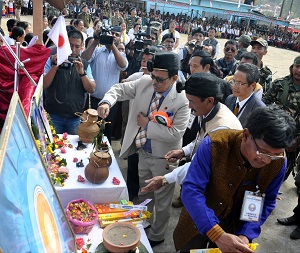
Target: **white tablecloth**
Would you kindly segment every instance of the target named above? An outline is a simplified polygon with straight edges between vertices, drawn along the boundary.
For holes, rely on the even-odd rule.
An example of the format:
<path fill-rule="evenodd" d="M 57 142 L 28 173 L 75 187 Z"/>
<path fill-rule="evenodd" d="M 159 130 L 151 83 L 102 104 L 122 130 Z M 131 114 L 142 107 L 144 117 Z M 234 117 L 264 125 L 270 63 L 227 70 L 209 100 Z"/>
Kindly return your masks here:
<path fill-rule="evenodd" d="M 112 149 L 110 149 L 110 154 L 112 158 L 112 163 L 109 169 L 109 176 L 106 181 L 100 184 L 94 184 L 88 181 L 87 180 L 83 183 L 77 181 L 78 175 L 82 175 L 85 179 L 84 173 L 85 166 L 89 163 L 88 159 L 92 150 L 92 144 L 87 144 L 87 148 L 81 151 L 76 150 L 77 145 L 78 137 L 77 135 L 69 135 L 68 138 L 73 146 L 73 148 L 66 148 L 67 153 L 63 154 L 56 150 L 56 151 L 62 158 L 66 158 L 67 162 L 67 166 L 69 169 L 69 178 L 65 182 L 65 186 L 55 186 L 56 190 L 58 194 L 63 207 L 66 207 L 69 202 L 74 199 L 83 198 L 93 203 L 104 203 L 117 202 L 123 199 L 128 200 L 129 198 L 126 184 L 118 165 L 113 153 Z M 72 162 L 74 157 L 76 157 L 80 160 L 83 159 L 84 167 L 76 168 L 76 163 Z M 120 181 L 120 185 L 115 185 L 111 182 L 113 177 L 117 177 Z M 107 142 L 107 139 L 103 140 Z"/>
<path fill-rule="evenodd" d="M 90 233 L 87 235 L 80 234 L 76 235 L 76 238 L 84 238 L 85 244 L 89 238 L 90 239 L 89 243 L 91 243 L 91 248 L 90 246 L 89 252 L 95 253 L 94 252 L 98 245 L 103 241 L 102 236 L 103 229 L 101 228 L 100 227 L 99 222 L 97 222 L 94 226 Z M 141 234 L 141 238 L 140 240 L 146 248 L 147 249 L 149 253 L 153 253 L 153 251 L 150 245 L 146 234 L 145 231 L 141 225 L 142 224 L 138 224 L 137 226 L 140 230 Z"/>

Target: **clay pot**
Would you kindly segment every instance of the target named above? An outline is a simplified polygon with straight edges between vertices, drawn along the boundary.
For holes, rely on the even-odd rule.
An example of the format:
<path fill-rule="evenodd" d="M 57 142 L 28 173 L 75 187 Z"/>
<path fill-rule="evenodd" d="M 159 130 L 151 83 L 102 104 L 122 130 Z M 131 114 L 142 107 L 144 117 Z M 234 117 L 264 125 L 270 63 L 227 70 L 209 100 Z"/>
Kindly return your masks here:
<path fill-rule="evenodd" d="M 125 253 L 130 251 L 134 251 L 139 244 L 141 235 L 139 230 L 136 226 L 129 222 L 118 222 L 109 225 L 105 227 L 102 234 L 103 238 L 103 244 L 106 249 L 110 252 L 119 253 Z"/>
<path fill-rule="evenodd" d="M 90 161 L 87 165 L 85 169 L 85 176 L 87 180 L 93 183 L 98 184 L 103 182 L 108 178 L 109 174 L 109 167 L 112 163 L 112 159 L 109 153 L 107 152 L 103 152 L 97 151 L 93 153 L 92 153 L 90 157 Z"/>
<path fill-rule="evenodd" d="M 98 121 L 98 114 L 96 110 L 92 109 L 87 109 L 87 110 L 83 112 L 80 116 L 82 121 L 81 123 L 78 127 L 78 135 L 80 139 L 83 143 L 92 143 L 94 139 L 98 134 L 100 130 L 99 126 L 95 123 Z"/>

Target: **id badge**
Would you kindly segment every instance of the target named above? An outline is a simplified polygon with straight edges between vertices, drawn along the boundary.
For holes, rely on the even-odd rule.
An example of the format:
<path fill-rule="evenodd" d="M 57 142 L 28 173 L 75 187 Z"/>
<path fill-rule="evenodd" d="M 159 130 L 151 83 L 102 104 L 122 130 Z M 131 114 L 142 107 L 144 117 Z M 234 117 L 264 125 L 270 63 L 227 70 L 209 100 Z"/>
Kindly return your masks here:
<path fill-rule="evenodd" d="M 188 123 L 188 126 L 187 126 L 190 130 L 196 117 L 195 115 L 191 113 L 190 116 Z"/>
<path fill-rule="evenodd" d="M 263 207 L 264 197 L 259 193 L 249 191 L 245 191 L 242 209 L 241 211 L 240 220 L 242 220 L 250 222 L 259 222 L 261 218 L 262 209 Z"/>

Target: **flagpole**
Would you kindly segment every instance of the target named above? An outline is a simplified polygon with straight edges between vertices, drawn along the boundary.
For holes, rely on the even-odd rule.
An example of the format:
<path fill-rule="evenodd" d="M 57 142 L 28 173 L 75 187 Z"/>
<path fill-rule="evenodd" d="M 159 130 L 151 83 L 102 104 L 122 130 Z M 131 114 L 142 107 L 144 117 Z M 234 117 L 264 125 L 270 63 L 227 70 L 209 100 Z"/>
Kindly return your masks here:
<path fill-rule="evenodd" d="M 283 7 L 284 9 L 285 0 L 283 0 L 282 3 L 280 12 L 279 17 L 282 17 Z"/>

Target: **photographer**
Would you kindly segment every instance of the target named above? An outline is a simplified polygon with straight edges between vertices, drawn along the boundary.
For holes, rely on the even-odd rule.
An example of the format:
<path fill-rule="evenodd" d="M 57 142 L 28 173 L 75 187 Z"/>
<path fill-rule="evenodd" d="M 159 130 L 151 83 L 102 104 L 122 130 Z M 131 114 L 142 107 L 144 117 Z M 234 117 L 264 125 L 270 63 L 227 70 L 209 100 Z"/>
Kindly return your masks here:
<path fill-rule="evenodd" d="M 202 44 L 205 38 L 204 36 L 204 32 L 201 28 L 197 28 L 192 31 L 192 41 L 188 42 L 188 44 L 177 54 L 181 55 L 181 69 L 186 78 L 188 73 L 189 74 L 190 74 L 189 63 L 191 56 L 194 51 L 194 50 L 198 49 L 202 50 Z"/>
<path fill-rule="evenodd" d="M 124 71 L 128 67 L 128 62 L 125 54 L 120 52 L 117 48 L 118 44 L 120 43 L 121 29 L 119 26 L 115 26 L 108 29 L 103 27 L 95 32 L 94 36 L 94 40 L 90 47 L 85 50 L 82 54 L 82 58 L 88 60 L 91 65 L 92 73 L 96 83 L 96 88 L 95 92 L 91 94 L 91 106 L 93 109 L 97 109 L 99 103 L 103 97 L 105 93 L 109 90 L 112 85 L 119 83 L 119 79 L 120 71 Z M 104 134 L 105 134 L 111 143 L 111 136 L 113 124 L 107 124 Z M 112 122 L 115 117 L 116 111 L 116 106 L 111 112 L 109 118 L 106 120 Z M 98 47 L 99 43 L 103 45 L 102 47 Z"/>
<path fill-rule="evenodd" d="M 60 134 L 66 132 L 73 135 L 77 133 L 77 129 L 80 122 L 80 118 L 74 115 L 75 112 L 82 112 L 84 105 L 86 92 L 93 93 L 96 86 L 92 76 L 90 67 L 87 61 L 79 57 L 83 39 L 82 34 L 78 31 L 70 31 L 68 34 L 70 45 L 73 53 L 70 55 L 69 59 L 57 67 L 57 57 L 56 53 L 49 58 L 45 65 L 44 72 L 43 86 L 45 95 L 44 106 L 51 118 L 57 133 Z"/>

